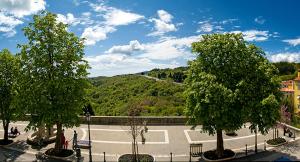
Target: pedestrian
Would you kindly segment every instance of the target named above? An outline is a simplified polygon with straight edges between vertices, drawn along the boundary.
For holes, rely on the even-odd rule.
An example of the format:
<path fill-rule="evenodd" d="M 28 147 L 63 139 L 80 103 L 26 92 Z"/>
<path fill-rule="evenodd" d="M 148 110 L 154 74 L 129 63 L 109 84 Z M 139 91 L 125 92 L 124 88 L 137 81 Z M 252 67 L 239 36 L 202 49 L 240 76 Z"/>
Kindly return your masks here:
<path fill-rule="evenodd" d="M 65 143 L 64 147 L 65 145 L 64 149 L 68 149 L 68 142 L 70 141 L 66 140 Z"/>
<path fill-rule="evenodd" d="M 74 151 L 77 147 L 77 136 L 78 136 L 76 131 L 74 130 L 73 142 L 72 145 Z"/>
<path fill-rule="evenodd" d="M 63 128 L 61 135 L 61 142 L 62 148 L 65 148 L 65 141 L 64 130 Z"/>
<path fill-rule="evenodd" d="M 11 135 L 14 135 L 14 130 L 12 126 L 10 130 Z"/>
<path fill-rule="evenodd" d="M 20 133 L 17 128 L 16 126 L 14 130 L 14 135 L 18 135 L 19 134 L 20 136 Z"/>

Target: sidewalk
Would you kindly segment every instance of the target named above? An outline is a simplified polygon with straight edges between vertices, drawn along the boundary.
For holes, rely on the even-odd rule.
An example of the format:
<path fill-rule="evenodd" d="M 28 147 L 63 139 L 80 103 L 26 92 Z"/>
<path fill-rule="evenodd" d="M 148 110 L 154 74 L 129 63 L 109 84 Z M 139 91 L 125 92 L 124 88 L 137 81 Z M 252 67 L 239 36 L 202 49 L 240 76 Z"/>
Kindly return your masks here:
<path fill-rule="evenodd" d="M 270 149 L 266 151 L 260 152 L 259 153 L 250 155 L 246 157 L 243 157 L 232 160 L 233 161 L 274 161 L 282 157 L 286 157 L 291 160 L 294 161 L 300 161 L 300 141 L 298 138 L 298 140 L 290 142 L 275 148 Z"/>

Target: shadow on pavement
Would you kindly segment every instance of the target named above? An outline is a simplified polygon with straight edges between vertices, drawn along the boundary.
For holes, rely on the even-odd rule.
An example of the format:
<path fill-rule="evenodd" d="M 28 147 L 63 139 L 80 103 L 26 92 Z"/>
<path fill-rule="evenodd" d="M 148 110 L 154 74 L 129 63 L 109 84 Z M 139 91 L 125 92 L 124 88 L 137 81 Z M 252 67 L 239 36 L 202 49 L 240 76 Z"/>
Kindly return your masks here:
<path fill-rule="evenodd" d="M 300 159 L 297 159 L 297 157 L 286 153 L 279 152 L 275 150 L 269 150 L 271 151 L 266 151 L 255 154 L 250 155 L 245 157 L 237 158 L 230 161 L 273 161 L 282 157 L 286 157 L 291 160 L 294 161 L 299 161 Z"/>

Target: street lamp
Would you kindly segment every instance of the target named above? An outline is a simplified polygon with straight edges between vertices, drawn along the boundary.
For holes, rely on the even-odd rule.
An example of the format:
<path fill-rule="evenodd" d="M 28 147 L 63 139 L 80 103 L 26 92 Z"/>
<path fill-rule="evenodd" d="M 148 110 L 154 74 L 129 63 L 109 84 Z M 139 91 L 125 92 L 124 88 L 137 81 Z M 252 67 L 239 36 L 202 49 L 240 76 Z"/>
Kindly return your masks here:
<path fill-rule="evenodd" d="M 89 137 L 89 161 L 92 162 L 92 159 L 91 146 L 90 131 L 90 114 L 88 111 L 86 114 L 86 119 L 88 123 L 88 127 Z"/>

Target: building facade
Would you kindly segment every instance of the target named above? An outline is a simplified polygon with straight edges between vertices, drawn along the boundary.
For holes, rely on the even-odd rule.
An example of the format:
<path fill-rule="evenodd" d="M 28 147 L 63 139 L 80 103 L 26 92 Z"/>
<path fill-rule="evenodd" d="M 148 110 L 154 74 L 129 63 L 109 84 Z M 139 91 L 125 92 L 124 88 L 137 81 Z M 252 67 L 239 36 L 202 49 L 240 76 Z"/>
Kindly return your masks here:
<path fill-rule="evenodd" d="M 294 112 L 296 114 L 300 114 L 300 71 L 298 71 L 298 73 L 297 77 L 293 80 L 284 81 L 281 83 L 282 87 L 281 86 L 281 91 L 282 93 L 283 91 L 284 97 L 287 97 L 292 100 Z"/>

